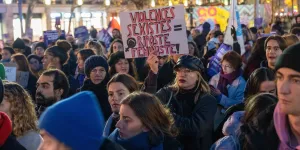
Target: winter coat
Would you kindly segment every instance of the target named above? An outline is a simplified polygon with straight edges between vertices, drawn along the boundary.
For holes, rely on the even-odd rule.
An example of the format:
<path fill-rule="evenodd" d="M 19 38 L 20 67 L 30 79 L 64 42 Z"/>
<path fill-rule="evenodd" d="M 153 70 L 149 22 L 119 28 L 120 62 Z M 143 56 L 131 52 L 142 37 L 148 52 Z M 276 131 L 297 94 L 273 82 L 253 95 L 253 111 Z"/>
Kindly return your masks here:
<path fill-rule="evenodd" d="M 179 143 L 174 139 L 170 137 L 161 135 L 161 136 L 152 137 L 150 141 L 149 133 L 147 132 L 143 132 L 135 136 L 128 139 L 122 139 L 119 137 L 119 133 L 117 129 L 109 136 L 109 139 L 119 144 L 123 147 L 128 150 L 180 150 L 181 148 Z"/>
<path fill-rule="evenodd" d="M 116 126 L 117 121 L 118 123 L 119 117 L 117 114 L 112 114 L 109 118 L 106 123 L 103 131 L 103 136 L 105 137 L 107 137 L 115 130 Z"/>
<path fill-rule="evenodd" d="M 246 81 L 242 78 L 244 77 L 240 76 L 239 77 L 235 79 L 232 83 L 232 84 L 227 86 L 228 94 L 228 96 L 227 96 L 223 94 L 222 95 L 221 99 L 219 104 L 223 106 L 224 110 L 223 108 L 222 112 L 225 112 L 226 109 L 233 105 L 240 103 L 242 103 L 244 99 L 244 92 L 246 85 Z M 218 75 L 213 76 L 209 83 L 211 85 L 217 88 L 220 77 L 220 73 L 216 74 Z"/>
<path fill-rule="evenodd" d="M 18 142 L 28 150 L 37 150 L 39 146 L 42 141 L 43 140 L 41 136 L 38 132 L 34 131 L 30 131 L 28 132 L 24 135 L 22 137 L 18 137 L 17 140 Z"/>
<path fill-rule="evenodd" d="M 296 138 L 292 139 L 293 135 L 289 134 L 291 133 L 290 125 L 288 125 L 289 121 L 287 121 L 287 114 L 283 113 L 281 110 L 280 105 L 282 104 L 278 103 L 275 109 L 274 114 L 274 122 L 276 131 L 279 138 L 280 139 L 279 144 L 278 150 L 296 150 L 294 149 L 300 150 L 300 145 L 298 142 L 297 146 L 293 146 L 292 141 L 294 141 L 293 143 L 297 143 L 297 139 Z"/>
<path fill-rule="evenodd" d="M 5 142 L 4 145 L 0 146 L 0 150 L 26 150 L 26 148 L 25 148 L 17 141 L 15 137 L 11 135 L 11 136 L 8 137 Z"/>
<path fill-rule="evenodd" d="M 71 75 L 70 75 L 68 76 L 67 76 L 69 83 L 70 87 L 68 96 L 71 96 L 75 94 L 76 92 L 77 94 L 77 89 L 80 88 L 79 82 Z"/>
<path fill-rule="evenodd" d="M 179 130 L 179 135 L 177 139 L 183 146 L 185 150 L 208 150 L 212 143 L 213 123 L 214 117 L 217 107 L 217 103 L 216 99 L 212 96 L 208 94 L 204 94 L 200 95 L 196 103 L 194 102 L 195 94 L 189 92 L 175 95 L 175 93 L 171 87 L 166 87 L 159 90 L 156 95 L 161 101 L 164 104 L 169 108 L 174 117 L 176 126 Z"/>
<path fill-rule="evenodd" d="M 111 113 L 111 108 L 109 103 L 108 100 L 108 94 L 106 86 L 106 82 L 102 81 L 101 83 L 96 85 L 89 79 L 84 81 L 84 85 L 81 87 L 80 91 L 92 91 L 96 96 L 101 107 L 101 109 L 103 113 L 105 120 L 106 121 L 108 119 L 112 112 Z"/>
<path fill-rule="evenodd" d="M 273 115 L 274 107 L 276 106 L 270 106 L 264 111 L 263 111 L 256 116 L 249 122 L 240 126 L 239 130 L 238 130 L 232 135 L 226 136 L 220 139 L 212 145 L 211 150 L 224 150 L 222 149 L 235 150 L 249 149 L 258 150 L 273 150 L 277 149 L 279 141 L 277 136 L 276 133 L 273 120 Z"/>
<path fill-rule="evenodd" d="M 173 67 L 175 66 L 175 62 L 172 60 L 171 60 L 167 62 L 159 69 L 158 73 L 157 82 L 157 90 L 158 90 L 170 84 L 174 81 L 175 77 L 174 71 Z"/>
<path fill-rule="evenodd" d="M 240 103 L 235 105 L 234 105 L 230 107 L 225 111 L 224 116 L 224 117 L 218 126 L 219 127 L 215 127 L 214 137 L 214 141 L 216 141 L 224 136 L 223 131 L 223 127 L 225 123 L 229 118 L 230 117 L 231 117 L 233 113 L 241 111 L 244 111 L 244 103 Z"/>
<path fill-rule="evenodd" d="M 100 150 L 125 150 L 123 147 L 116 143 L 111 141 L 112 140 L 110 140 L 106 138 L 104 138 L 104 140 L 100 148 Z"/>
<path fill-rule="evenodd" d="M 29 77 L 28 84 L 26 88 L 25 88 L 28 92 L 29 90 L 29 92 L 33 99 L 35 99 L 36 87 L 37 80 L 36 76 L 35 76 L 31 73 L 30 72 Z"/>

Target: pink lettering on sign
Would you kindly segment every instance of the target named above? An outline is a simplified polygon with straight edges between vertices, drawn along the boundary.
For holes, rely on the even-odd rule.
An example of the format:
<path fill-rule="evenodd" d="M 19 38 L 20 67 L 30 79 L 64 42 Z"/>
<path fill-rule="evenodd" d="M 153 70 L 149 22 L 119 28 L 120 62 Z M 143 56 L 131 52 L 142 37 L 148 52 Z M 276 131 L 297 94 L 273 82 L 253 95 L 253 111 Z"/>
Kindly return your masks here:
<path fill-rule="evenodd" d="M 182 25 L 171 25 L 172 20 L 174 20 L 176 16 L 175 11 L 175 7 L 164 7 L 166 8 L 155 9 L 151 9 L 146 11 L 134 12 L 129 13 L 129 17 L 131 21 L 127 26 L 128 35 L 126 35 L 127 39 L 127 47 L 125 49 L 126 52 L 131 52 L 132 58 L 141 57 L 147 57 L 150 53 L 148 49 L 151 47 L 154 50 L 158 52 L 158 55 L 170 55 L 179 53 L 179 43 L 173 43 L 169 41 L 170 32 L 175 31 L 179 31 L 183 30 Z"/>

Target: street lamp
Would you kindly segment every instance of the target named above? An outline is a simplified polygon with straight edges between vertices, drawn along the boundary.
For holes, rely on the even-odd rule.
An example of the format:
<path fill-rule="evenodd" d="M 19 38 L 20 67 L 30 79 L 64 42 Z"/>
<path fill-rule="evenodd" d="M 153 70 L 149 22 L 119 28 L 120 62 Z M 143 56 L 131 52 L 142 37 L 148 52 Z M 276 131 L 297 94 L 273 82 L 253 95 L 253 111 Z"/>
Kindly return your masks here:
<path fill-rule="evenodd" d="M 173 1 L 169 0 L 169 6 L 172 6 L 172 2 Z"/>
<path fill-rule="evenodd" d="M 106 6 L 110 6 L 110 0 L 105 0 L 105 4 Z"/>
<path fill-rule="evenodd" d="M 184 2 L 183 2 L 185 7 L 189 6 L 188 5 L 188 0 L 184 0 Z"/>
<path fill-rule="evenodd" d="M 155 0 L 151 0 L 151 7 L 155 7 Z"/>
<path fill-rule="evenodd" d="M 5 0 L 5 4 L 11 4 L 12 2 L 12 0 Z"/>
<path fill-rule="evenodd" d="M 77 5 L 81 6 L 82 4 L 83 6 L 83 0 L 77 0 Z"/>
<path fill-rule="evenodd" d="M 46 0 L 44 1 L 45 5 L 51 5 L 51 0 Z"/>

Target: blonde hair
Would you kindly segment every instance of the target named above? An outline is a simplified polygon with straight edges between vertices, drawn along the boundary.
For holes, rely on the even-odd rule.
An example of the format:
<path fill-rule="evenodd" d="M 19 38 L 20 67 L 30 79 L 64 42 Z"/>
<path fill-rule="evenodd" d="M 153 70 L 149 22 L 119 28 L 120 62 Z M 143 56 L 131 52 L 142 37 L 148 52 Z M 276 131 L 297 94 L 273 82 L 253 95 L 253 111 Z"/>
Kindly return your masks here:
<path fill-rule="evenodd" d="M 288 34 L 283 36 L 281 36 L 285 39 L 287 46 L 290 46 L 295 44 L 299 42 L 299 40 L 297 36 L 293 34 Z"/>
<path fill-rule="evenodd" d="M 35 110 L 35 107 L 30 96 L 27 91 L 18 84 L 17 83 L 9 82 L 5 81 L 7 82 L 4 82 L 4 95 L 7 99 L 11 106 L 10 105 L 11 118 L 13 126 L 13 133 L 16 137 L 20 137 L 24 135 L 27 132 L 31 130 L 38 131 L 37 122 L 37 118 Z"/>
<path fill-rule="evenodd" d="M 95 53 L 95 54 L 100 56 L 104 56 L 104 52 L 102 51 L 105 51 L 105 48 L 102 46 L 103 45 L 95 41 L 88 41 L 90 42 L 86 43 L 85 48 L 88 49 L 92 49 Z"/>
<path fill-rule="evenodd" d="M 204 94 L 210 94 L 211 92 L 210 88 L 208 84 L 203 78 L 200 72 L 196 71 L 195 71 L 198 77 L 197 84 L 196 82 L 196 87 L 194 92 L 197 92 L 195 96 L 194 100 L 195 104 L 198 100 L 200 98 L 198 97 Z M 177 76 L 174 81 L 173 85 L 169 86 L 171 87 L 174 92 L 175 90 L 175 97 L 179 92 L 180 88 L 177 82 Z"/>

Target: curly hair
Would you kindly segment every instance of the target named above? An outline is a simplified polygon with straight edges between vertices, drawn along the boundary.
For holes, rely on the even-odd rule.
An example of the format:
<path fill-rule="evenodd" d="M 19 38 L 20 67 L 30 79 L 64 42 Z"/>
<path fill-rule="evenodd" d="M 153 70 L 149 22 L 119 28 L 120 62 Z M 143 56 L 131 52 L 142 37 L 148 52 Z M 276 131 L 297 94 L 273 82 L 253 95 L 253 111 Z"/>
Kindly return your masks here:
<path fill-rule="evenodd" d="M 20 137 L 24 135 L 27 131 L 33 130 L 38 131 L 37 122 L 37 118 L 34 105 L 32 99 L 26 90 L 16 83 L 6 81 L 5 83 L 4 81 L 4 95 L 10 104 L 11 105 L 10 110 L 11 114 L 12 114 L 11 118 L 13 126 L 13 133 L 16 137 Z"/>

